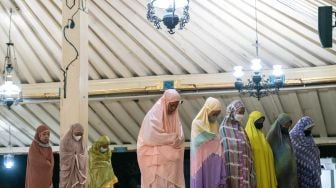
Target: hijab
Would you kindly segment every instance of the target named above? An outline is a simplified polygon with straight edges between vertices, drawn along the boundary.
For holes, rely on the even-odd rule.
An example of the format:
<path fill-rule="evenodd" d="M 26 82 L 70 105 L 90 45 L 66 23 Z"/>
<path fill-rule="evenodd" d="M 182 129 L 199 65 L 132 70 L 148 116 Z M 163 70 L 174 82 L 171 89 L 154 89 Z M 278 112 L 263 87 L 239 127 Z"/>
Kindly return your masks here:
<path fill-rule="evenodd" d="M 29 149 L 27 160 L 26 179 L 26 188 L 41 188 L 50 187 L 52 184 L 53 169 L 54 165 L 54 160 L 51 146 L 48 144 L 44 144 L 40 139 L 39 135 L 44 132 L 49 130 L 48 125 L 40 125 L 36 130 L 35 136 L 33 141 Z"/>
<path fill-rule="evenodd" d="M 90 179 L 89 188 L 106 187 L 112 187 L 116 182 L 117 184 L 118 180 L 114 173 L 111 162 L 112 152 L 110 148 L 107 148 L 107 150 L 103 152 L 101 151 L 102 145 L 108 145 L 110 144 L 110 140 L 108 136 L 101 136 L 92 146 L 89 151 L 89 165 Z"/>
<path fill-rule="evenodd" d="M 308 116 L 304 116 L 298 121 L 294 127 L 290 132 L 290 136 L 296 158 L 297 166 L 298 180 L 300 187 L 319 188 L 321 187 L 321 180 L 320 175 L 321 177 L 320 158 L 320 152 L 318 148 L 313 139 L 312 135 L 305 135 L 304 131 L 314 126 L 314 122 L 312 118 Z"/>
<path fill-rule="evenodd" d="M 219 128 L 218 121 L 209 121 L 209 116 L 212 112 L 221 110 L 221 104 L 219 100 L 211 97 L 209 97 L 195 118 L 192 123 L 191 137 L 190 152 L 190 187 L 192 188 L 217 187 L 225 185 L 224 179 L 221 178 L 225 175 L 225 169 L 222 148 L 220 143 L 220 139 L 218 135 L 218 130 Z"/>
<path fill-rule="evenodd" d="M 77 188 L 81 187 L 85 187 L 87 176 L 86 177 L 87 169 L 87 153 L 85 152 L 85 148 L 84 144 L 83 137 L 78 141 L 74 139 L 74 133 L 77 132 L 84 133 L 84 128 L 78 123 L 72 125 L 68 131 L 62 139 L 60 145 L 60 188 L 70 188 L 74 187 Z"/>
<path fill-rule="evenodd" d="M 253 155 L 253 159 L 254 167 L 256 173 L 257 183 L 258 188 L 277 188 L 277 181 L 275 171 L 273 153 L 271 148 L 269 144 L 266 139 L 262 129 L 256 129 L 255 122 L 261 118 L 264 118 L 264 115 L 258 111 L 254 111 L 250 113 L 245 129 L 250 142 Z"/>
<path fill-rule="evenodd" d="M 221 105 L 220 101 L 214 98 L 210 97 L 206 99 L 206 101 L 202 108 L 195 118 L 192 123 L 191 138 L 191 148 L 192 152 L 196 152 L 198 146 L 199 146 L 203 143 L 214 138 L 218 134 L 219 126 L 218 121 L 212 122 L 208 121 L 209 114 L 214 111 L 220 111 L 221 109 Z"/>
<path fill-rule="evenodd" d="M 239 109 L 244 108 L 243 102 L 239 100 L 233 100 L 229 105 L 226 110 L 226 115 L 220 127 L 220 134 L 223 150 L 223 155 L 225 159 L 226 171 L 225 181 L 227 186 L 232 188 L 241 187 L 256 187 L 255 174 L 253 165 L 251 147 L 247 136 L 240 122 L 235 120 L 236 113 Z"/>
<path fill-rule="evenodd" d="M 292 121 L 290 116 L 285 113 L 281 113 L 277 118 L 272 125 L 267 135 L 267 139 L 272 149 L 274 157 L 275 163 L 275 167 L 278 185 L 279 188 L 290 188 L 298 186 L 297 177 L 297 173 L 295 157 L 290 139 L 289 135 L 283 134 L 281 131 L 281 127 L 288 122 Z"/>
<path fill-rule="evenodd" d="M 156 102 L 146 115 L 143 121 L 139 132 L 137 144 L 137 153 L 138 161 L 141 172 L 141 182 L 142 186 L 148 187 L 155 181 L 155 177 L 158 176 L 180 187 L 185 187 L 185 183 L 184 179 L 183 170 L 184 142 L 184 136 L 177 108 L 172 114 L 168 114 L 168 103 L 180 101 L 180 96 L 176 90 L 172 89 L 168 89 L 164 93 L 162 97 Z"/>

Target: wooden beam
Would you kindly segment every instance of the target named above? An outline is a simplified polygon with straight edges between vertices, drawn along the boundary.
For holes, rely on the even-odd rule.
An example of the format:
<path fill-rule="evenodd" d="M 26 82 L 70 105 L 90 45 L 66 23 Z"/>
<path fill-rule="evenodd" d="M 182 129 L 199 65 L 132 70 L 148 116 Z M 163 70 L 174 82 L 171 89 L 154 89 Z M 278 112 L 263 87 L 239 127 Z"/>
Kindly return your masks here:
<path fill-rule="evenodd" d="M 322 137 L 318 138 L 314 138 L 314 140 L 316 144 L 321 146 L 324 145 L 336 145 L 336 137 Z"/>
<path fill-rule="evenodd" d="M 94 80 L 90 80 L 88 91 L 90 96 L 124 93 L 136 93 L 145 92 L 145 93 L 162 90 L 162 82 L 165 80 L 174 80 L 176 89 L 185 90 L 219 89 L 233 89 L 235 79 L 231 73 L 218 73 L 216 74 L 202 74 L 180 75 L 170 75 L 154 76 L 138 77 L 114 79 Z M 335 74 L 336 70 L 336 65 L 332 65 L 328 66 L 314 67 L 305 68 L 285 69 L 286 81 L 286 85 L 298 85 L 336 82 L 336 78 Z M 52 83 L 26 84 L 21 85 L 24 98 L 57 98 L 61 95 L 59 93 L 60 83 L 56 82 Z M 247 71 L 243 80 L 247 80 L 249 75 L 251 75 L 251 71 Z M 263 72 L 267 75 L 272 72 L 270 69 Z"/>
<path fill-rule="evenodd" d="M 86 144 L 88 140 L 88 15 L 87 10 L 83 10 L 84 6 L 82 1 L 74 1 L 74 6 L 72 7 L 67 5 L 68 1 L 63 0 L 62 17 L 63 18 L 62 25 L 62 49 L 63 59 L 61 65 L 64 74 L 62 74 L 63 82 L 61 85 L 60 106 L 60 137 L 62 138 L 73 124 L 80 123 L 84 129 L 84 133 L 83 137 Z"/>

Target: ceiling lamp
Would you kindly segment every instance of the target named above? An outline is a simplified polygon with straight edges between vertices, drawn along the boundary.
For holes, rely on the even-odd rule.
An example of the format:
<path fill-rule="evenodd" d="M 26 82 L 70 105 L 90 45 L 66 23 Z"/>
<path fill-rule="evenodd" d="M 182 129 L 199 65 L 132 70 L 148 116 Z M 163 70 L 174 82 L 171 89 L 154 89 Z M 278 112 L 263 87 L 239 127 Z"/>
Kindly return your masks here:
<path fill-rule="evenodd" d="M 4 164 L 5 168 L 9 169 L 13 167 L 14 165 L 14 155 L 10 154 L 6 154 L 5 156 L 4 154 Z"/>
<path fill-rule="evenodd" d="M 19 86 L 14 84 L 13 75 L 14 66 L 16 66 L 17 65 L 15 52 L 14 44 L 11 40 L 11 36 L 12 14 L 12 9 L 10 9 L 10 21 L 9 30 L 8 37 L 9 35 L 8 43 L 6 43 L 7 47 L 7 49 L 5 59 L 3 66 L 3 69 L 1 70 L 0 95 L 0 104 L 5 105 L 6 105 L 9 109 L 12 104 L 17 104 L 22 101 L 22 97 L 21 90 Z"/>
<path fill-rule="evenodd" d="M 8 138 L 9 153 L 5 155 L 4 156 L 4 164 L 5 168 L 9 169 L 13 167 L 14 165 L 14 155 L 12 153 L 12 149 L 11 134 L 11 125 L 9 125 L 9 140 Z"/>
<path fill-rule="evenodd" d="M 149 0 L 148 4 L 147 5 L 147 19 L 154 24 L 154 25 L 157 29 L 161 29 L 161 21 L 168 28 L 168 32 L 171 34 L 175 33 L 174 29 L 179 23 L 179 29 L 183 29 L 184 28 L 186 23 L 188 23 L 190 18 L 189 13 L 189 0 Z M 162 17 L 158 16 L 158 14 L 163 15 Z"/>
<path fill-rule="evenodd" d="M 256 26 L 255 24 L 256 38 L 255 44 L 256 52 L 256 57 L 251 62 L 252 76 L 245 85 L 241 78 L 244 74 L 242 66 L 238 66 L 234 67 L 234 72 L 233 74 L 236 78 L 235 84 L 235 88 L 242 94 L 248 93 L 251 96 L 256 97 L 259 101 L 261 97 L 266 96 L 270 94 L 278 94 L 279 89 L 284 86 L 285 78 L 282 69 L 281 65 L 273 65 L 273 70 L 272 74 L 270 74 L 268 78 L 265 78 L 265 75 L 262 75 L 262 62 L 259 56 L 259 48 L 258 33 L 257 4 L 257 0 L 255 0 L 255 16 Z"/>

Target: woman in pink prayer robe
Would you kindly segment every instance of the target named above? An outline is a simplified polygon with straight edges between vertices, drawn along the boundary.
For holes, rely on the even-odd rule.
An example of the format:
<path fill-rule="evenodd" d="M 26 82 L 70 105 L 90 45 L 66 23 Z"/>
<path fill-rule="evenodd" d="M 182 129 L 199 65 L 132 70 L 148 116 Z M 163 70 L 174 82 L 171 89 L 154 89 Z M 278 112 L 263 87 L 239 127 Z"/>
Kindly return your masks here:
<path fill-rule="evenodd" d="M 53 156 L 52 149 L 49 143 L 50 132 L 47 125 L 41 125 L 36 129 L 36 133 L 33 141 L 29 149 L 27 161 L 26 177 L 25 188 L 48 188 L 52 187 L 52 178 L 53 174 L 54 160 Z"/>
<path fill-rule="evenodd" d="M 60 146 L 60 188 L 86 188 L 87 170 L 87 153 L 84 145 L 83 136 L 84 131 L 83 126 L 78 123 L 72 125 L 69 130 L 66 134 L 61 141 Z"/>
<path fill-rule="evenodd" d="M 137 153 L 138 161 L 141 173 L 141 188 L 185 188 L 185 182 L 183 170 L 184 152 L 184 136 L 177 108 L 180 101 L 180 96 L 177 91 L 173 89 L 170 89 L 165 91 L 163 95 L 147 113 L 142 123 L 137 142 Z"/>

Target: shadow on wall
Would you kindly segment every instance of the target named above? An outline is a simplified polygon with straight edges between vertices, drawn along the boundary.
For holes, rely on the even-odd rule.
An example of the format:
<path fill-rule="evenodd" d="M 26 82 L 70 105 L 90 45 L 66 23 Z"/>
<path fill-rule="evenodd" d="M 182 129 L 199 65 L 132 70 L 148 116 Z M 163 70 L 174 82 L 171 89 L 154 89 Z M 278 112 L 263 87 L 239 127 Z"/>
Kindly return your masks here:
<path fill-rule="evenodd" d="M 124 153 L 113 153 L 113 158 L 112 162 L 114 169 L 115 173 L 119 179 L 119 183 L 114 188 L 140 188 L 140 172 L 137 161 L 137 157 L 135 152 L 126 152 Z M 11 169 L 6 169 L 3 164 L 3 155 L 0 155 L 0 188 L 25 188 L 25 183 L 26 165 L 27 155 L 16 155 L 14 159 L 15 159 L 15 166 Z M 54 174 L 53 181 L 54 187 L 59 187 L 59 154 L 54 154 L 55 163 L 54 170 Z M 186 187 L 189 187 L 189 168 L 189 150 L 186 150 L 185 155 L 184 168 L 186 183 Z"/>

